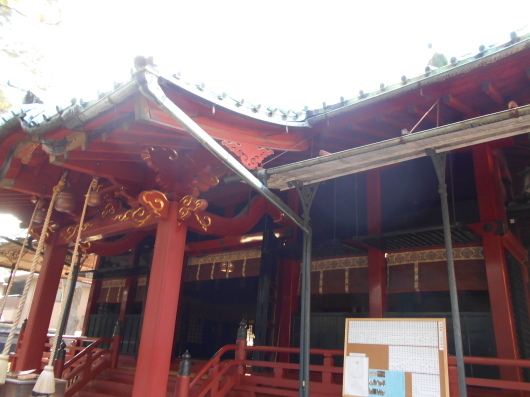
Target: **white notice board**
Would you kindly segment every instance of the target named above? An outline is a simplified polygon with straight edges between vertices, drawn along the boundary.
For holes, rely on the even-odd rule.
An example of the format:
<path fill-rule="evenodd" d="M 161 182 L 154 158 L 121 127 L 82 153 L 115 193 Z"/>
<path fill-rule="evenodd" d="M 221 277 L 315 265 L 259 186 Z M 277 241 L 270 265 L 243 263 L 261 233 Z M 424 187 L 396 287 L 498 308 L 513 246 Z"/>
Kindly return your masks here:
<path fill-rule="evenodd" d="M 445 319 L 352 319 L 346 319 L 345 332 L 344 366 L 343 397 L 449 397 L 447 354 L 446 331 Z"/>

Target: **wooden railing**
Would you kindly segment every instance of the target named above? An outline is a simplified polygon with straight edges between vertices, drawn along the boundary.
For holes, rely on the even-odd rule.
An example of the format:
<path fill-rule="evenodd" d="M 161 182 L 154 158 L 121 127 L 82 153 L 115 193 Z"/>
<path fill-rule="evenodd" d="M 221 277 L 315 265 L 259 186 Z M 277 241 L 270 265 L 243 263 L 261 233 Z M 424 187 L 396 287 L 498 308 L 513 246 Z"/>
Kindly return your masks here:
<path fill-rule="evenodd" d="M 515 391 L 524 392 L 524 394 L 515 393 L 518 395 L 530 396 L 530 383 L 521 381 L 517 381 L 469 377 L 466 377 L 466 383 L 468 391 L 468 396 L 478 396 L 482 397 L 491 396 L 504 396 L 503 391 Z M 464 356 L 464 363 L 477 365 L 494 366 L 501 368 L 511 367 L 512 368 L 530 368 L 530 360 L 516 359 L 511 359 L 484 357 L 480 357 Z M 460 395 L 458 388 L 458 379 L 456 357 L 448 356 L 449 371 L 450 391 L 451 397 L 459 397 Z"/>
<path fill-rule="evenodd" d="M 249 393 L 266 393 L 285 396 L 298 396 L 299 384 L 298 376 L 299 364 L 294 363 L 247 359 L 250 353 L 262 353 L 263 356 L 268 355 L 275 357 L 281 354 L 299 354 L 299 349 L 295 348 L 270 347 L 264 346 L 246 346 L 246 340 L 238 340 L 236 345 L 225 345 L 192 379 L 180 368 L 176 394 L 180 397 L 202 397 L 208 395 L 212 397 L 224 397 L 231 389 Z M 310 349 L 311 357 L 319 356 L 323 363 L 319 365 L 310 365 L 310 384 L 311 396 L 336 396 L 342 394 L 342 367 L 335 366 L 333 356 L 343 356 L 343 350 Z M 221 358 L 229 353 L 233 353 L 235 357 L 223 360 Z"/>
<path fill-rule="evenodd" d="M 205 365 L 191 378 L 189 357 L 185 357 L 181 364 L 175 396 L 182 397 L 224 397 L 232 390 L 245 392 L 251 395 L 259 393 L 282 396 L 298 396 L 299 384 L 299 364 L 293 363 L 249 359 L 250 354 L 256 352 L 273 357 L 280 355 L 299 354 L 299 349 L 261 346 L 246 346 L 246 340 L 238 340 L 236 345 L 228 345 L 219 350 L 209 362 Z M 310 396 L 333 396 L 342 395 L 342 382 L 343 368 L 335 366 L 334 357 L 342 357 L 344 352 L 339 350 L 310 349 L 311 357 L 321 357 L 323 365 L 310 365 Z M 473 397 L 516 396 L 530 396 L 530 382 L 467 377 L 466 381 L 468 396 Z M 530 368 L 530 360 L 475 357 L 463 357 L 466 364 L 493 366 L 500 367 Z M 456 358 L 449 355 L 449 375 L 450 397 L 459 397 Z M 229 354 L 233 354 L 233 358 L 222 359 Z"/>
<path fill-rule="evenodd" d="M 64 336 L 62 338 L 66 345 L 64 357 L 57 358 L 54 363 L 54 370 L 56 378 L 60 378 L 67 381 L 65 397 L 73 396 L 77 392 L 100 373 L 108 368 L 116 368 L 121 338 L 118 333 L 113 339 L 105 338 L 96 338 Z M 48 363 L 54 335 L 48 335 L 48 339 L 42 356 L 41 365 L 41 371 Z M 18 356 L 16 352 L 10 355 L 11 368 L 15 367 Z M 21 331 L 17 345 L 17 351 L 23 343 L 24 333 L 25 332 Z M 104 344 L 111 344 L 111 349 L 105 349 L 101 347 Z"/>
<path fill-rule="evenodd" d="M 112 351 L 100 348 L 101 344 L 106 343 L 112 343 L 112 339 L 94 338 L 75 338 L 74 346 L 70 346 L 71 353 L 66 356 L 71 358 L 65 360 L 63 366 L 61 360 L 56 361 L 57 364 L 55 369 L 56 374 L 60 373 L 62 379 L 67 381 L 65 397 L 73 396 L 77 392 L 100 373 L 111 366 L 112 360 Z"/>

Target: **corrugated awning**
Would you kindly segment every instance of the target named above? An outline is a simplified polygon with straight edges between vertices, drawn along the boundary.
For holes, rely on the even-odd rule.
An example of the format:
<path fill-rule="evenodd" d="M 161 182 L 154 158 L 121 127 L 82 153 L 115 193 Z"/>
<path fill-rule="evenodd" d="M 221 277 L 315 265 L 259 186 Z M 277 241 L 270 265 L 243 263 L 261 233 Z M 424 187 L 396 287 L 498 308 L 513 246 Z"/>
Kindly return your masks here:
<path fill-rule="evenodd" d="M 260 171 L 266 174 L 268 188 L 286 190 L 294 187 L 296 183 L 305 185 L 356 173 L 426 156 L 429 148 L 438 153 L 447 152 L 456 149 L 496 140 L 530 132 L 530 105 L 467 120 L 457 123 L 411 134 L 400 137 L 312 159 Z"/>

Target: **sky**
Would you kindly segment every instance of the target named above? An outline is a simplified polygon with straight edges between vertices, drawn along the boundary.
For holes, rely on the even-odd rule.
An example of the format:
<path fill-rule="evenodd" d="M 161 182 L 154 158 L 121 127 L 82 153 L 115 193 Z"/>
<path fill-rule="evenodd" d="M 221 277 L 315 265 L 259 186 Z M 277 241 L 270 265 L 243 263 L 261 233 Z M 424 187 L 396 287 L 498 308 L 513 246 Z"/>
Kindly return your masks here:
<path fill-rule="evenodd" d="M 513 0 L 507 7 L 496 1 L 448 0 L 442 2 L 329 0 L 325 2 L 308 0 L 272 1 L 249 0 L 241 1 L 178 1 L 94 0 L 89 2 L 76 0 L 58 0 L 59 8 L 43 0 L 20 0 L 11 4 L 27 16 L 16 15 L 15 25 L 20 28 L 11 38 L 30 41 L 44 54 L 39 67 L 51 86 L 42 96 L 54 105 L 67 102 L 74 97 L 89 100 L 113 88 L 113 83 L 129 80 L 134 57 L 138 55 L 153 56 L 160 70 L 170 74 L 181 72 L 183 81 L 199 84 L 204 83 L 208 89 L 266 105 L 297 110 L 339 102 L 340 97 L 353 98 L 362 90 L 369 92 L 378 89 L 380 82 L 389 85 L 399 82 L 402 75 L 412 77 L 422 73 L 432 53 L 427 44 L 449 57 L 477 53 L 479 46 L 509 41 L 510 32 L 529 24 L 530 1 Z M 35 78 L 17 68 L 7 67 L 8 77 L 24 88 L 36 85 Z M 40 13 L 48 23 L 38 22 Z"/>
<path fill-rule="evenodd" d="M 413 77 L 421 74 L 434 51 L 445 53 L 447 59 L 476 53 L 480 45 L 488 46 L 509 41 L 511 31 L 529 31 L 530 0 L 514 0 L 506 4 L 496 1 L 448 0 L 442 2 L 410 1 L 306 0 L 272 1 L 250 0 L 227 1 L 107 0 L 59 0 L 51 5 L 47 0 L 19 0 L 10 4 L 23 14 L 13 13 L 11 27 L 3 27 L 1 47 L 19 48 L 21 43 L 35 50 L 28 55 L 40 55 L 36 75 L 0 52 L 0 88 L 16 97 L 22 95 L 22 91 L 7 87 L 7 80 L 19 87 L 33 90 L 51 107 L 67 105 L 71 98 L 95 99 L 98 92 L 112 91 L 114 83 L 129 80 L 135 55 L 153 56 L 161 72 L 171 74 L 180 72 L 182 81 L 198 84 L 204 83 L 208 89 L 256 104 L 296 110 L 321 107 L 323 102 L 330 104 L 358 96 L 359 90 L 367 92 L 377 90 L 380 83 L 391 85 L 399 82 L 402 75 Z M 4 223 L 0 218 L 0 235 Z"/>

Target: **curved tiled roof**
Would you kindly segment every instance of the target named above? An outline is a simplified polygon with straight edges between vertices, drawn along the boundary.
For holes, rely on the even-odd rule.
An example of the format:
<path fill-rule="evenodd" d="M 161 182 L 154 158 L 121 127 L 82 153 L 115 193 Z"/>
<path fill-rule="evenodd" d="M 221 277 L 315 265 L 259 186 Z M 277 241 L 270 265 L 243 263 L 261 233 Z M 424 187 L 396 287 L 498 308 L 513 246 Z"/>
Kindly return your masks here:
<path fill-rule="evenodd" d="M 509 41 L 498 45 L 480 46 L 478 52 L 458 59 L 453 57 L 447 65 L 437 68 L 427 66 L 423 74 L 413 77 L 402 76 L 401 82 L 389 86 L 381 85 L 379 90 L 367 93 L 360 91 L 358 96 L 347 99 L 342 98 L 335 104 L 323 104 L 322 108 L 310 110 L 306 108 L 300 111 L 287 110 L 248 102 L 241 98 L 235 98 L 225 93 L 211 91 L 203 84 L 196 84 L 184 81 L 179 74 L 163 76 L 162 83 L 178 87 L 207 104 L 211 105 L 214 113 L 216 107 L 223 108 L 245 117 L 262 122 L 297 127 L 312 125 L 324 117 L 332 117 L 355 108 L 371 104 L 381 99 L 400 94 L 471 70 L 530 47 L 530 32 L 517 36 L 513 31 Z M 72 100 L 72 104 L 64 109 L 38 104 L 25 105 L 21 110 L 11 113 L 10 117 L 2 117 L 3 122 L 0 122 L 0 136 L 13 125 L 10 121 L 15 118 L 21 121 L 25 130 L 31 134 L 37 134 L 55 127 L 59 123 L 66 123 L 66 127 L 80 123 L 95 115 L 102 103 L 112 96 L 120 95 L 125 91 L 130 93 L 137 88 L 134 79 L 121 84 L 115 84 L 115 89 L 108 93 L 100 94 L 98 98 L 90 101 Z"/>

